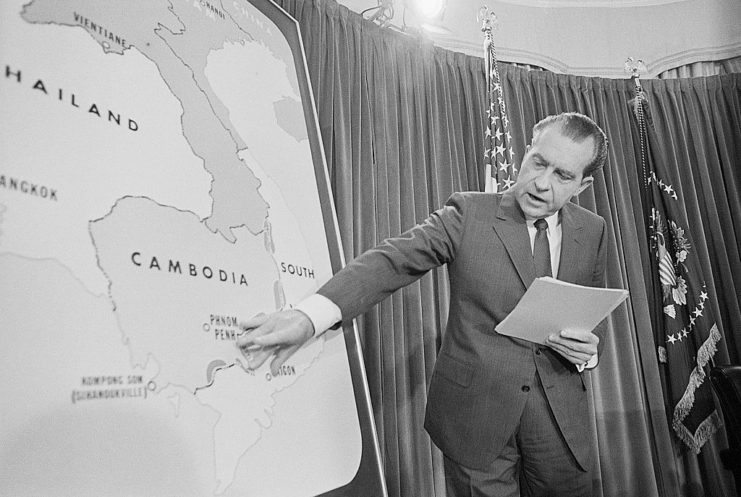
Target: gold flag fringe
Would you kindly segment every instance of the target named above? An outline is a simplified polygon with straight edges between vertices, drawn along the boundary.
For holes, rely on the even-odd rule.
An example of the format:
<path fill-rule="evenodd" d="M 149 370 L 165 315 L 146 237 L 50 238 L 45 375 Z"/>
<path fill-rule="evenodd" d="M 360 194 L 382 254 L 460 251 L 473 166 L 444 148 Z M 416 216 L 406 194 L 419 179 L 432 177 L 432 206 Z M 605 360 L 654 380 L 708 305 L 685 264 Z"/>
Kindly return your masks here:
<path fill-rule="evenodd" d="M 706 376 L 704 368 L 717 351 L 717 343 L 723 338 L 717 328 L 717 324 L 714 324 L 707 339 L 697 351 L 697 365 L 691 372 L 687 387 L 682 397 L 675 407 L 672 426 L 678 436 L 695 454 L 699 454 L 701 448 L 705 443 L 721 425 L 721 418 L 716 410 L 703 421 L 694 433 L 690 432 L 682 422 L 689 413 L 693 406 L 695 398 L 694 394 L 696 389 L 702 384 Z"/>

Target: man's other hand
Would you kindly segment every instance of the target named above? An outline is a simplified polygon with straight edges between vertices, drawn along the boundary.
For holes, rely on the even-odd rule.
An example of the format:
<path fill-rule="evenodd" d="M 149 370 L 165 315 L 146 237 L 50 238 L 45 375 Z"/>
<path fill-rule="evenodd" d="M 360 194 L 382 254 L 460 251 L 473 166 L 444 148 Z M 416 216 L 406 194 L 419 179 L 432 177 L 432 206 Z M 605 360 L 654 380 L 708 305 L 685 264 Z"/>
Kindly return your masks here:
<path fill-rule="evenodd" d="M 237 340 L 237 344 L 247 361 L 247 366 L 251 369 L 259 368 L 270 356 L 274 356 L 271 365 L 271 374 L 276 375 L 281 365 L 305 343 L 314 336 L 314 326 L 305 314 L 299 311 L 290 309 L 273 313 L 269 315 L 261 314 L 238 324 L 243 331 Z"/>
<path fill-rule="evenodd" d="M 587 331 L 570 330 L 562 330 L 557 334 L 551 334 L 546 340 L 546 344 L 565 358 L 572 363 L 576 365 L 584 365 L 594 356 L 598 353 L 599 336 Z"/>

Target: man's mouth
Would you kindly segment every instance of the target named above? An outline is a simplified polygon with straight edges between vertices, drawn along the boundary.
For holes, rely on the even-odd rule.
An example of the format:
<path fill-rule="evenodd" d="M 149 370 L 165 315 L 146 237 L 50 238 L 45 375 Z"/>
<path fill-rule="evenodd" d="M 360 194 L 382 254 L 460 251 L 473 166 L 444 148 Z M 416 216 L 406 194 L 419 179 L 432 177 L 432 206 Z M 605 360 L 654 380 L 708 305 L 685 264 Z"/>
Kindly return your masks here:
<path fill-rule="evenodd" d="M 543 203 L 547 202 L 543 198 L 528 192 L 528 194 L 527 194 L 530 198 L 532 200 L 538 203 Z"/>

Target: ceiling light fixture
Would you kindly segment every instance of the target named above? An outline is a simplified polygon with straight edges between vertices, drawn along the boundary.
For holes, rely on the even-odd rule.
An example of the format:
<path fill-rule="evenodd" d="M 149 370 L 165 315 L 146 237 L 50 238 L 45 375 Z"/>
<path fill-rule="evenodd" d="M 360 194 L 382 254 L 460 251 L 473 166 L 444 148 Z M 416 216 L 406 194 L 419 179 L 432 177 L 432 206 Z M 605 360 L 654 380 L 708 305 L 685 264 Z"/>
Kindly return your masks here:
<path fill-rule="evenodd" d="M 393 0 L 378 0 L 378 5 L 367 9 L 361 12 L 361 16 L 370 21 L 373 22 L 381 27 L 385 27 L 389 26 L 394 16 L 394 9 Z"/>

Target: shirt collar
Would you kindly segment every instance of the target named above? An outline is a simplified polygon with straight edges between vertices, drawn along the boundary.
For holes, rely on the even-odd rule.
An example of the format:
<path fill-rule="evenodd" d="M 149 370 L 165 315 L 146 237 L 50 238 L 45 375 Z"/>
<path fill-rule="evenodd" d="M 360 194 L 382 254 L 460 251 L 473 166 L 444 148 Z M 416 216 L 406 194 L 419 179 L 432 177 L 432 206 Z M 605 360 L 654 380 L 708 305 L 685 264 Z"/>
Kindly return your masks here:
<path fill-rule="evenodd" d="M 560 217 L 560 209 L 559 211 L 546 218 L 545 219 L 548 224 L 549 230 L 553 229 L 559 226 L 561 220 Z M 535 220 L 531 220 L 527 219 L 526 222 L 528 227 L 534 229 L 534 224 Z"/>

